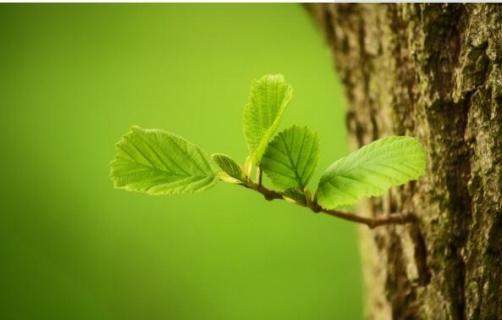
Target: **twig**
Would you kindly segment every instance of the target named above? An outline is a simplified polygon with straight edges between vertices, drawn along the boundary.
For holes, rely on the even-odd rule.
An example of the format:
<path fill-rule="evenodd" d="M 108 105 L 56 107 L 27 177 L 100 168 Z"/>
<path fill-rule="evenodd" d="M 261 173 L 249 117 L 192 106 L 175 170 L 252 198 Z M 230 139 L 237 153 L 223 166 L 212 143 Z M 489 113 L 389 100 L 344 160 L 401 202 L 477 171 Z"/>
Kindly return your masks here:
<path fill-rule="evenodd" d="M 346 220 L 366 225 L 371 229 L 381 226 L 392 224 L 398 224 L 417 223 L 417 217 L 412 213 L 402 214 L 396 213 L 381 217 L 372 218 L 368 217 L 364 217 L 351 213 L 337 210 L 333 210 L 322 208 L 314 199 L 309 199 L 304 203 L 296 202 L 296 204 L 306 207 L 317 213 L 322 213 Z M 242 183 L 241 185 L 247 188 L 251 189 L 260 193 L 269 201 L 277 199 L 280 200 L 284 200 L 285 195 L 279 192 L 267 188 L 260 183 L 256 183 L 250 180 Z M 305 196 L 309 198 L 309 195 Z"/>

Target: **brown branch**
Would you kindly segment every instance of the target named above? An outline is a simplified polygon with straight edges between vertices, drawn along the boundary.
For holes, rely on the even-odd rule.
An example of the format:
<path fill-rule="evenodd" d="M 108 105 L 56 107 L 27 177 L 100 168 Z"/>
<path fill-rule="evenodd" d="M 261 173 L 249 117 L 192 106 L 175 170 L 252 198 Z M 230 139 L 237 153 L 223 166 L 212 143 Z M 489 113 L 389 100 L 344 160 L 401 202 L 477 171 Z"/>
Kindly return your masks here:
<path fill-rule="evenodd" d="M 411 213 L 405 214 L 396 213 L 385 216 L 373 218 L 359 216 L 351 213 L 335 210 L 320 209 L 322 210 L 320 211 L 326 214 L 353 222 L 365 224 L 371 229 L 381 226 L 385 225 L 394 224 L 399 224 L 416 223 L 417 219 L 415 215 Z"/>
<path fill-rule="evenodd" d="M 322 213 L 345 220 L 367 225 L 371 229 L 381 226 L 392 224 L 398 224 L 417 223 L 417 218 L 413 213 L 401 214 L 398 213 L 376 218 L 364 217 L 351 213 L 337 210 L 333 210 L 322 208 L 315 200 L 307 199 L 306 203 L 295 202 L 299 205 L 310 209 L 316 213 Z M 285 196 L 281 193 L 267 188 L 260 183 L 258 184 L 252 181 L 246 181 L 240 185 L 258 192 L 262 194 L 266 200 L 270 201 L 276 199 L 281 200 L 285 200 Z"/>

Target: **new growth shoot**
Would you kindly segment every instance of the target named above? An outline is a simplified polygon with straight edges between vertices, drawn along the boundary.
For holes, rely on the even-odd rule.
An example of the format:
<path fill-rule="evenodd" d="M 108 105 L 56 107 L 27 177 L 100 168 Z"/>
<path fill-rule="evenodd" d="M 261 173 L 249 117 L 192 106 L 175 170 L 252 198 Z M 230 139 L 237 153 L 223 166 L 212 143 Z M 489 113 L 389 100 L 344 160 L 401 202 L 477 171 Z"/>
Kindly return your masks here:
<path fill-rule="evenodd" d="M 332 163 L 323 173 L 314 192 L 309 191 L 308 184 L 318 164 L 320 155 L 318 134 L 306 127 L 292 126 L 276 134 L 282 116 L 291 100 L 293 91 L 282 75 L 266 75 L 252 83 L 249 100 L 244 109 L 244 133 L 250 153 L 242 166 L 225 154 L 217 153 L 209 157 L 196 145 L 172 133 L 158 129 L 145 129 L 135 126 L 117 143 L 115 159 L 111 162 L 111 177 L 116 188 L 154 195 L 169 195 L 203 191 L 213 186 L 219 181 L 234 184 L 262 194 L 266 200 L 284 200 L 309 209 L 316 213 L 322 213 L 366 225 L 370 228 L 391 224 L 403 224 L 417 221 L 412 213 L 403 214 L 397 213 L 386 216 L 374 218 L 365 217 L 340 210 L 341 207 L 353 204 L 363 197 L 382 196 L 390 187 L 397 186 L 424 175 L 426 163 L 424 149 L 416 139 L 408 136 L 391 136 L 380 139 Z M 263 173 L 268 176 L 275 188 L 263 185 Z M 218 166 L 219 170 L 213 168 L 211 160 Z"/>

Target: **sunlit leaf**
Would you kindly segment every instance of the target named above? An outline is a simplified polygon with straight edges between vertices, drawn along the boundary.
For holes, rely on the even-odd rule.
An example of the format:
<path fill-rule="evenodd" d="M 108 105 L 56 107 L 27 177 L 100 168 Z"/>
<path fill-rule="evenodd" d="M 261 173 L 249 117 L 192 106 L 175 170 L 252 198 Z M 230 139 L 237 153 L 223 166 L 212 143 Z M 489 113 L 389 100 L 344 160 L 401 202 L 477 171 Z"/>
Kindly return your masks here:
<path fill-rule="evenodd" d="M 253 82 L 250 95 L 249 100 L 244 110 L 244 132 L 248 145 L 251 160 L 254 164 L 259 165 L 263 154 L 268 144 L 278 127 L 283 113 L 292 97 L 292 88 L 286 82 L 282 75 L 278 74 L 276 75 L 267 75 Z"/>
<path fill-rule="evenodd" d="M 158 129 L 145 129 L 135 126 L 116 144 L 116 156 L 111 165 L 111 176 L 116 188 L 156 195 L 166 195 L 201 191 L 213 186 L 216 180 L 216 175 L 203 152 L 199 147 L 174 134 Z"/>
<path fill-rule="evenodd" d="M 261 162 L 261 167 L 274 184 L 278 187 L 284 189 L 294 188 L 302 190 L 306 187 L 319 161 L 319 140 L 317 134 L 306 127 L 293 126 L 280 132 L 269 144 Z"/>
<path fill-rule="evenodd" d="M 416 179 L 425 173 L 426 159 L 424 148 L 415 138 L 402 136 L 391 136 L 376 141 L 367 145 L 343 158 L 336 161 L 324 172 L 320 180 L 316 196 L 319 204 L 323 207 L 329 209 L 345 205 L 351 204 L 364 197 L 383 195 L 390 187 L 403 184 L 408 181 Z"/>

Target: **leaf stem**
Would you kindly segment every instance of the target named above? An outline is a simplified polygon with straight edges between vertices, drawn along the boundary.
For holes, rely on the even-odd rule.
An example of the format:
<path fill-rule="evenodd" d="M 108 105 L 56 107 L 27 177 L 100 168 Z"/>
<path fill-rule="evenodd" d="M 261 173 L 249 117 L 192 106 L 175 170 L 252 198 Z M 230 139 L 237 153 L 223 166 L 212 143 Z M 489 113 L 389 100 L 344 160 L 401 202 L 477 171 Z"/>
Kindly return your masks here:
<path fill-rule="evenodd" d="M 360 216 L 352 213 L 338 210 L 333 210 L 322 208 L 314 199 L 310 199 L 310 195 L 306 194 L 309 199 L 304 203 L 296 202 L 296 204 L 310 209 L 316 213 L 322 213 L 342 219 L 366 225 L 371 229 L 381 226 L 392 224 L 400 224 L 417 223 L 417 217 L 411 213 L 402 214 L 400 213 L 396 213 L 385 216 L 373 218 Z M 256 183 L 252 181 L 247 181 L 240 184 L 247 188 L 258 192 L 263 195 L 265 199 L 269 201 L 277 199 L 283 201 L 285 196 L 281 193 L 267 188 L 260 183 Z"/>
<path fill-rule="evenodd" d="M 257 171 L 258 185 L 262 186 L 263 172 L 259 166 L 257 169 Z"/>

